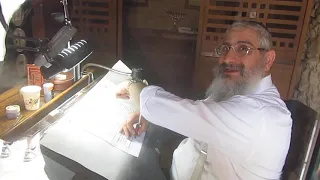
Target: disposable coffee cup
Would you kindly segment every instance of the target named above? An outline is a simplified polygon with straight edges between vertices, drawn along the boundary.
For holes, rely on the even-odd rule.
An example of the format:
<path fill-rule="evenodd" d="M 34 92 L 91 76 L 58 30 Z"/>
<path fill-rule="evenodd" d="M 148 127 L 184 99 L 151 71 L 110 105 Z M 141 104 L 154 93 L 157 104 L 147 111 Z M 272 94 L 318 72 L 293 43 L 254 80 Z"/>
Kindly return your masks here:
<path fill-rule="evenodd" d="M 25 86 L 20 89 L 20 93 L 22 94 L 26 110 L 35 110 L 39 109 L 40 105 L 40 95 L 41 87 L 32 85 L 28 86 Z"/>

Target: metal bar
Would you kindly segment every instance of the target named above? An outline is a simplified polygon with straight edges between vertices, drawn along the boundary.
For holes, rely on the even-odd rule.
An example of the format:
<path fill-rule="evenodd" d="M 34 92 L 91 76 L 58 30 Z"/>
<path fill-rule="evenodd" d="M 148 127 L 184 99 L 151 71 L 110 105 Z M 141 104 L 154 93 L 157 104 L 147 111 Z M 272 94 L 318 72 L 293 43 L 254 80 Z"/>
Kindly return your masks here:
<path fill-rule="evenodd" d="M 12 49 L 17 49 L 22 50 L 35 52 L 39 52 L 40 50 L 38 48 L 24 47 L 11 45 L 7 45 L 6 47 Z"/>

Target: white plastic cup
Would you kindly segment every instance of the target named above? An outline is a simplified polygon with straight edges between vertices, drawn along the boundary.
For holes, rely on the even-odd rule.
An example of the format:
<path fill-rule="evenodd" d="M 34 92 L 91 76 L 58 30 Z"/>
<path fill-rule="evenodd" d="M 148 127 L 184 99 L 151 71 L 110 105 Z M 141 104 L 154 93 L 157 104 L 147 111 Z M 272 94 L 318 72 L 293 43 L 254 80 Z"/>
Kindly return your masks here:
<path fill-rule="evenodd" d="M 25 86 L 20 89 L 20 93 L 22 94 L 24 100 L 25 108 L 28 110 L 35 110 L 39 109 L 40 105 L 40 95 L 41 87 L 32 85 L 28 86 Z"/>
<path fill-rule="evenodd" d="M 43 83 L 44 97 L 45 102 L 49 102 L 53 97 L 53 90 L 54 84 L 52 83 L 45 83 L 44 85 Z"/>

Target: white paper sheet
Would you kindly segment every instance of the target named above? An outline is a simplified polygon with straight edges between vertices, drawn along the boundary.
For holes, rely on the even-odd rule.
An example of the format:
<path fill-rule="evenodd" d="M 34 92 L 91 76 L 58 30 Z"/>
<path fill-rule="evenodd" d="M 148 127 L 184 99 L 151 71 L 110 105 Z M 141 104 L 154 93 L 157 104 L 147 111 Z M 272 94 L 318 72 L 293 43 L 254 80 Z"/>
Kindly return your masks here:
<path fill-rule="evenodd" d="M 129 114 L 135 111 L 134 103 L 130 100 L 124 100 L 116 98 L 116 85 L 124 81 L 128 77 L 110 72 L 97 83 L 80 101 L 71 108 L 63 118 L 70 120 L 72 124 L 111 144 L 113 146 L 138 158 L 141 149 L 145 134 L 143 133 L 137 137 L 128 139 L 119 131 L 127 118 Z M 130 71 L 120 60 L 113 68 L 121 71 L 130 72 Z"/>
<path fill-rule="evenodd" d="M 118 180 L 119 172 L 118 170 L 123 168 L 122 166 L 126 164 L 129 160 L 128 156 L 134 157 L 112 146 L 108 143 L 101 139 L 87 132 L 80 128 L 78 128 L 73 125 L 68 121 L 61 121 L 50 128 L 50 129 L 41 141 L 41 144 L 46 147 L 57 153 L 77 162 L 92 171 L 108 179 L 113 180 Z M 112 165 L 112 168 L 108 167 L 108 166 Z"/>
<path fill-rule="evenodd" d="M 123 169 L 123 165 L 127 165 L 131 161 L 130 159 L 138 156 L 140 151 L 145 134 L 143 134 L 137 138 L 133 139 L 130 145 L 130 148 L 126 148 L 113 142 L 110 138 L 114 132 L 118 132 L 123 119 L 126 115 L 126 113 L 121 113 L 119 116 L 118 112 L 122 105 L 128 107 L 127 112 L 133 111 L 133 103 L 129 100 L 121 100 L 115 98 L 114 89 L 115 85 L 122 82 L 129 77 L 123 76 L 110 72 L 76 104 L 67 113 L 58 123 L 51 127 L 41 141 L 42 145 L 81 164 L 92 171 L 99 174 L 104 177 L 111 180 L 119 178 L 119 170 Z M 115 64 L 113 68 L 130 73 L 130 69 L 120 61 Z M 112 165 L 112 168 L 106 166 Z"/>

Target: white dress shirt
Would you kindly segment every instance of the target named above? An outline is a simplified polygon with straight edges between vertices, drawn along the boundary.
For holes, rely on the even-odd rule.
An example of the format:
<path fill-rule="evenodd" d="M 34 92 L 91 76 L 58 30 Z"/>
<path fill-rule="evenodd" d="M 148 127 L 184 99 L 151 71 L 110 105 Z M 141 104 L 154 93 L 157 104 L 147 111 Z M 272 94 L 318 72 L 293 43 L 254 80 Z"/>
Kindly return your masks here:
<path fill-rule="evenodd" d="M 200 151 L 200 143 L 204 142 L 208 143 L 207 159 L 200 180 L 252 180 L 279 179 L 281 175 L 282 170 L 290 144 L 292 120 L 291 115 L 285 104 L 281 99 L 276 87 L 272 84 L 271 75 L 263 78 L 260 82 L 258 87 L 249 94 L 244 96 L 237 95 L 225 101 L 217 102 L 208 99 L 199 101 L 195 101 L 183 99 L 163 90 L 162 88 L 154 86 L 149 86 L 143 89 L 140 95 L 141 114 L 149 121 L 155 124 L 189 137 L 181 142 L 179 146 L 174 152 L 171 170 L 172 178 L 176 180 L 186 180 L 190 179 L 192 172 L 198 158 Z"/>

